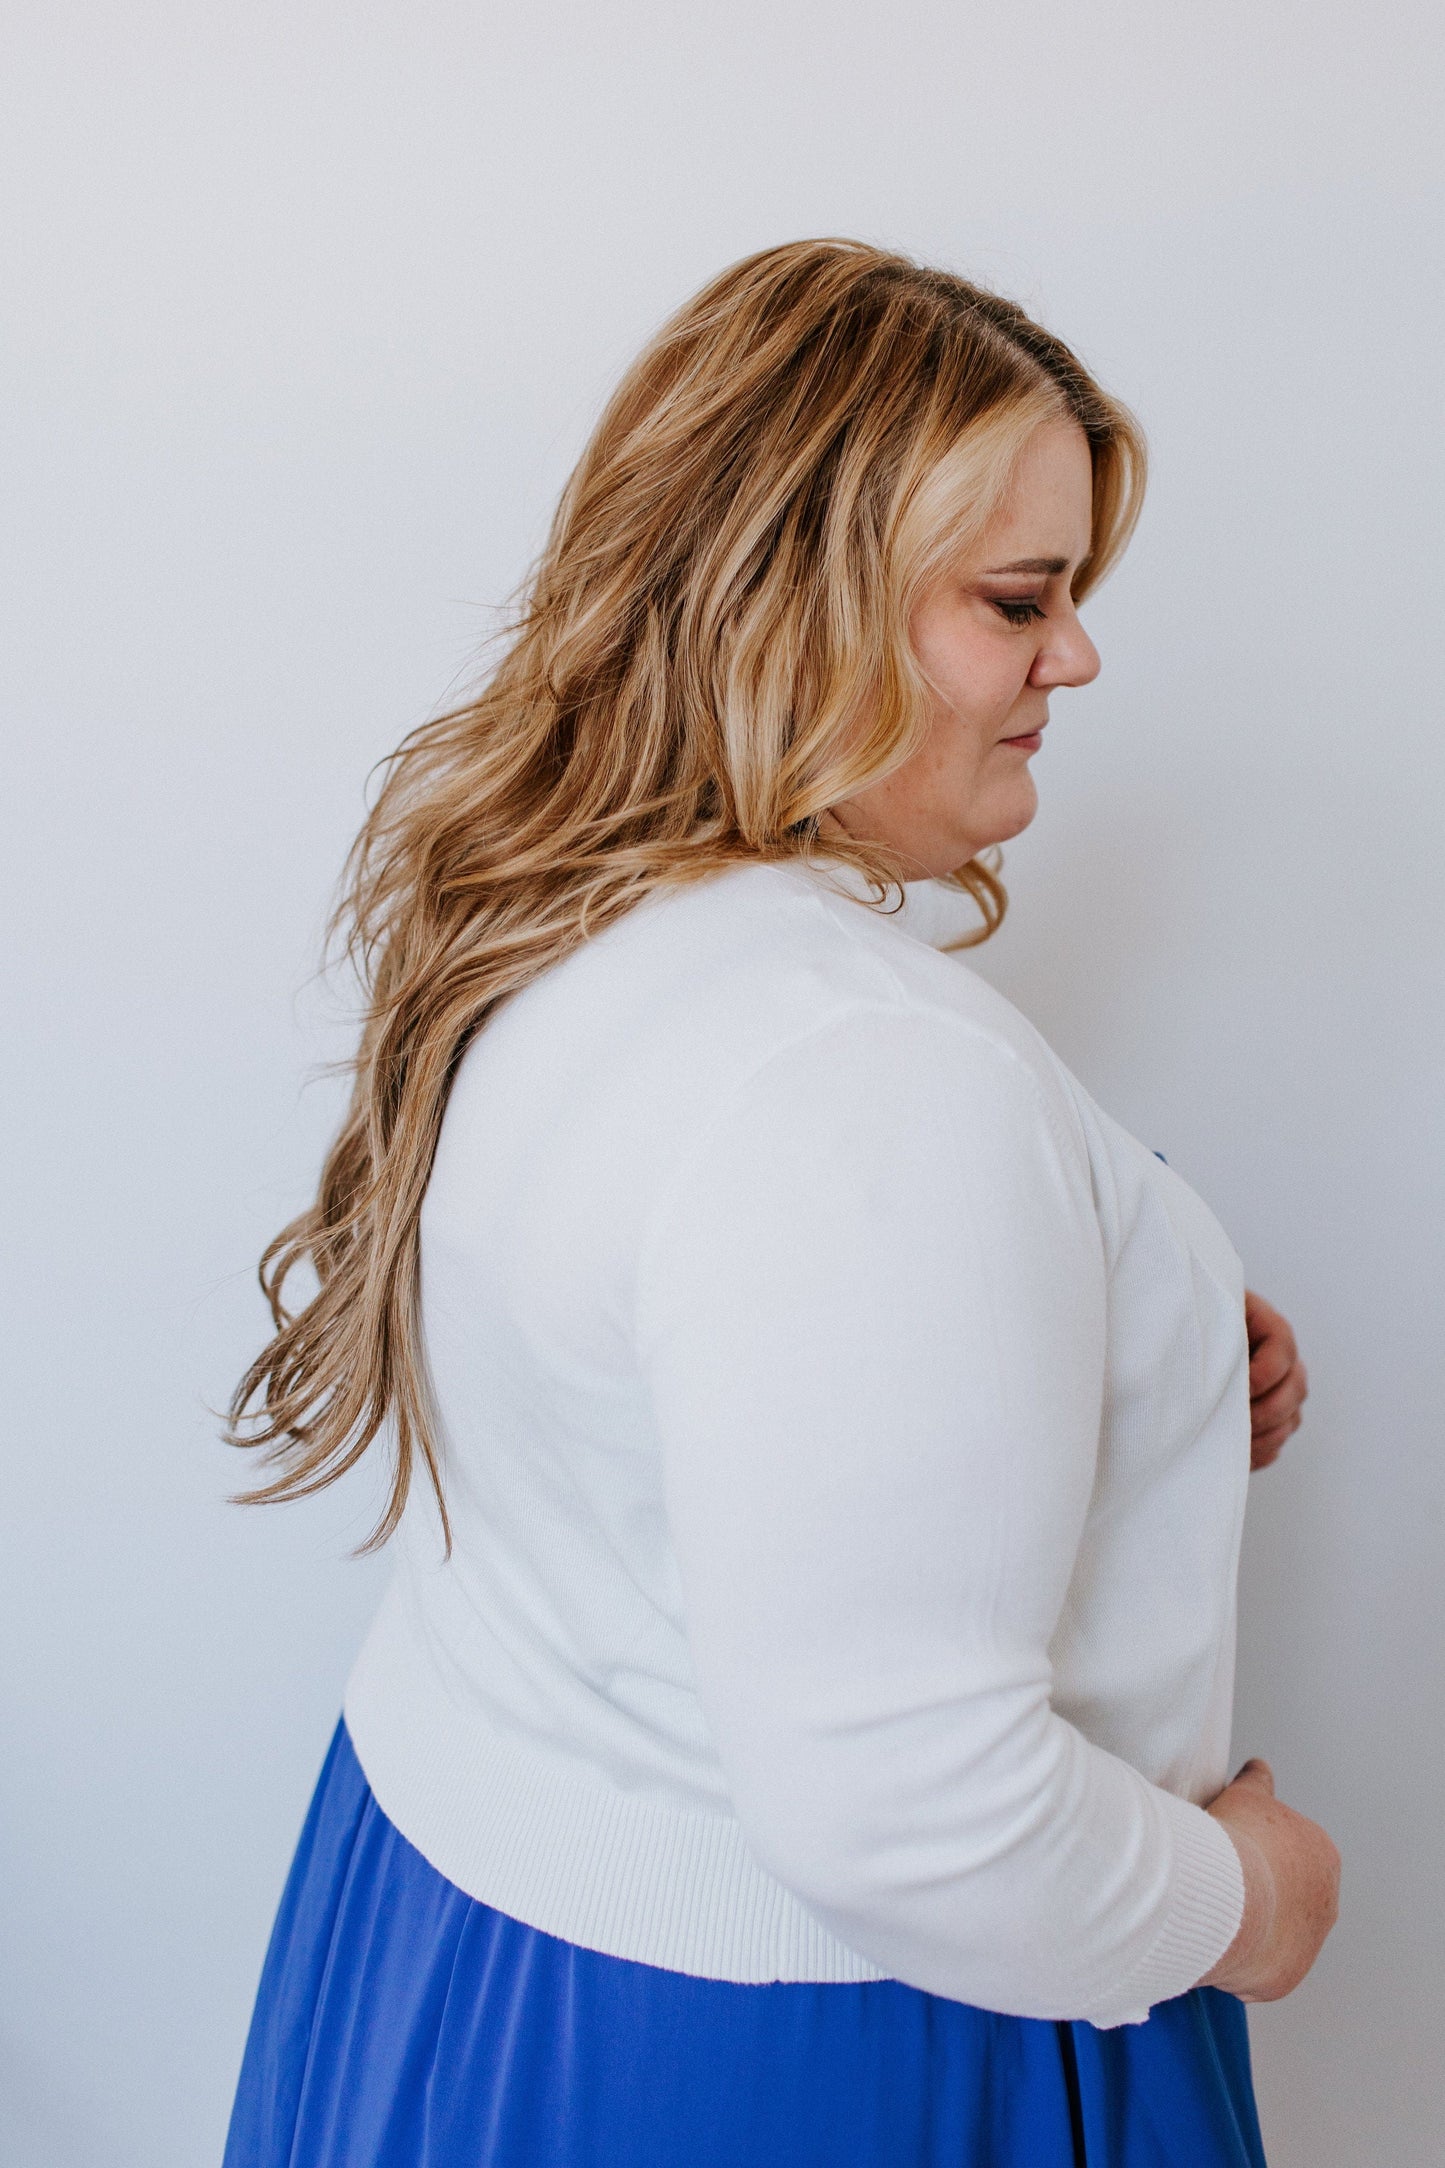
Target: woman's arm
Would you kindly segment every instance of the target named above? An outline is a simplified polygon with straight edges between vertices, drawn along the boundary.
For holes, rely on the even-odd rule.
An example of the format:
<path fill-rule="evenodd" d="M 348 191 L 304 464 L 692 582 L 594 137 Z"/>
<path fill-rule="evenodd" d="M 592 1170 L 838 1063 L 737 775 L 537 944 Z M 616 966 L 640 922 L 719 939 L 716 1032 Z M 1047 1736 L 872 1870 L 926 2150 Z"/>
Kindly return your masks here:
<path fill-rule="evenodd" d="M 849 1945 L 906 1982 L 1002 2012 L 1123 2024 L 1193 1984 L 1232 1942 L 1244 1908 L 1241 1860 L 1220 1823 L 1088 1740 L 1051 1709 L 1048 1648 L 1065 1598 L 1094 1478 L 1103 1378 L 1105 1272 L 1086 1156 L 1061 1095 L 1004 1045 L 950 1015 L 860 1004 L 767 1060 L 712 1120 L 652 1216 L 639 1268 L 637 1332 L 663 1454 L 667 1502 L 699 1695 L 745 1833 L 762 1862 Z"/>

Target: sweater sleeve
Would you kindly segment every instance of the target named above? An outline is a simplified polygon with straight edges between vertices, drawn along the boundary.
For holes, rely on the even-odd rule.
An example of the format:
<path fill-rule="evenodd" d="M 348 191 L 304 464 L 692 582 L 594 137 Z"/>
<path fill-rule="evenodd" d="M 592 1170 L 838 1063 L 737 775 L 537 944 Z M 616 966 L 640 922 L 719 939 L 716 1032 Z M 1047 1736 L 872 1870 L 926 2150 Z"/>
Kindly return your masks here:
<path fill-rule="evenodd" d="M 1091 1494 L 1099 1436 L 1105 1340 L 1105 1266 L 1086 1153 L 1065 1104 L 1010 1047 L 955 1015 L 861 1003 L 770 1056 L 707 1122 L 650 1213 L 638 1265 L 637 1342 L 660 1444 L 665 1498 L 698 1694 L 744 1835 L 761 1863 L 829 1929 L 891 1977 L 992 2011 L 1119 2026 L 1195 1984 L 1233 1940 L 1245 1903 L 1242 1870 L 1227 1832 L 1200 1807 L 1158 1787 L 1052 1710 L 1050 1656 Z M 1165 1561 L 1156 1583 L 1138 1591 L 1138 1632 L 1171 1593 Z"/>

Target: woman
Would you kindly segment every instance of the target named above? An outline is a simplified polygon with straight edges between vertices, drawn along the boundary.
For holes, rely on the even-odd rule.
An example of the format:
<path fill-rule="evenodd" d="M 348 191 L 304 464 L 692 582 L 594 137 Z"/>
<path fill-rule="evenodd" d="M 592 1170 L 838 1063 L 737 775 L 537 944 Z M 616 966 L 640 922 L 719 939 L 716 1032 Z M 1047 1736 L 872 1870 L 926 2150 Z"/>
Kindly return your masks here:
<path fill-rule="evenodd" d="M 993 294 L 872 248 L 833 240 L 769 249 L 722 274 L 667 325 L 619 386 L 568 485 L 508 652 L 478 698 L 405 742 L 354 852 L 346 914 L 371 992 L 351 1107 L 316 1200 L 262 1261 L 277 1332 L 238 1390 L 231 1431 L 279 1466 L 254 1498 L 302 1496 L 388 1439 L 397 1572 L 352 1677 L 271 1940 L 231 2126 L 228 2168 L 574 2168 L 950 2168 L 1259 2163 L 1243 2002 L 1288 1993 L 1334 1921 L 1339 1858 L 1323 1829 L 1276 1801 L 1265 1763 L 1227 1780 L 1236 1570 L 1246 1477 L 1295 1427 L 1306 1383 L 1285 1321 L 1244 1294 L 1238 1257 L 1196 1194 L 1099 1109 L 1019 1013 L 919 926 L 928 880 L 974 898 L 986 938 L 1004 909 L 990 849 L 1028 824 L 1049 693 L 1099 669 L 1075 608 L 1120 554 L 1136 517 L 1145 459 L 1137 427 L 1060 342 Z M 307 1260 L 319 1290 L 292 1315 L 282 1283 Z"/>

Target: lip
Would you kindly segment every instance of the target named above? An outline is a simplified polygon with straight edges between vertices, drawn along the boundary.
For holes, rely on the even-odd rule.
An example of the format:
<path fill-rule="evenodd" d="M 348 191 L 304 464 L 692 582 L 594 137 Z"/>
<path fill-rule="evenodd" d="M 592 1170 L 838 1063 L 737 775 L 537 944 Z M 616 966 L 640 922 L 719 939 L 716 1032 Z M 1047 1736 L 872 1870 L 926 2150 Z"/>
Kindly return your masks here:
<path fill-rule="evenodd" d="M 1041 746 L 1043 729 L 1048 726 L 1044 724 L 1033 732 L 1004 738 L 998 742 L 1022 747 L 1030 751 L 1036 750 Z"/>

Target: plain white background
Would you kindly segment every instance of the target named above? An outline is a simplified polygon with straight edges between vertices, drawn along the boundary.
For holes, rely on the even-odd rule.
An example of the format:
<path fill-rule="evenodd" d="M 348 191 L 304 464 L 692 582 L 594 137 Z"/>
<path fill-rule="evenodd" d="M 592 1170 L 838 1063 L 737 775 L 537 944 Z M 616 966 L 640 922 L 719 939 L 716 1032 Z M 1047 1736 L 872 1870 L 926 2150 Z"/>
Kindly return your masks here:
<path fill-rule="evenodd" d="M 1055 701 L 1036 824 L 1007 853 L 1013 912 L 980 966 L 1027 1010 L 1098 1097 L 1204 1191 L 1262 1289 L 1295 1319 L 1314 1382 L 1305 1428 L 1253 1487 L 1245 1542 L 1236 1754 L 1271 1757 L 1282 1794 L 1329 1826 L 1345 1856 L 1342 1921 L 1311 1978 L 1250 2020 L 1271 2168 L 1364 2168 L 1436 2158 L 1442 2114 L 1442 1250 L 1441 537 L 1440 14 L 1422 1 L 1205 0 L 1205 5 L 739 0 L 725 9 L 636 0 L 109 6 L 50 0 L 5 11 L 5 578 L 6 1180 L 3 1875 L 0 2156 L 20 2168 L 200 2168 L 218 2158 L 257 1971 L 290 1852 L 383 1566 L 346 1562 L 374 1501 L 364 1479 L 303 1508 L 243 1512 L 223 1502 L 244 1472 L 211 1418 L 263 1334 L 253 1259 L 308 1192 L 339 1101 L 311 1071 L 346 1043 L 335 1006 L 310 982 L 325 908 L 374 762 L 464 679 L 613 378 L 661 317 L 724 262 L 786 237 L 855 233 L 988 279 L 1043 314 L 1143 417 L 1156 466 L 1139 539 L 1086 616 L 1105 659 L 1097 685 Z"/>

